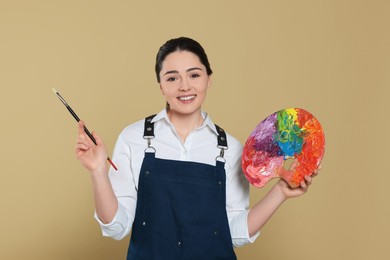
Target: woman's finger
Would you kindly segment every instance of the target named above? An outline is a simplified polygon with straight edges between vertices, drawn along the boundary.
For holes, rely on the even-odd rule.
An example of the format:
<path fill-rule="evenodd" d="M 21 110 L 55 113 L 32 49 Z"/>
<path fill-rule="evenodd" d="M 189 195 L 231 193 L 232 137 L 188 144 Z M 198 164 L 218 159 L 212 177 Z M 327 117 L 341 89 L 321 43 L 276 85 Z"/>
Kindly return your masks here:
<path fill-rule="evenodd" d="M 80 139 L 87 140 L 88 142 L 89 138 L 86 133 L 85 130 L 84 126 L 85 127 L 84 121 L 80 120 L 78 124 L 78 136 Z"/>
<path fill-rule="evenodd" d="M 311 185 L 312 181 L 312 177 L 311 177 L 307 175 L 303 178 L 305 178 L 306 184 L 307 186 Z"/>
<path fill-rule="evenodd" d="M 305 192 L 308 190 L 308 186 L 305 181 L 303 181 L 300 183 L 300 187 L 304 193 Z"/>
<path fill-rule="evenodd" d="M 103 144 L 103 142 L 101 138 L 96 132 L 92 132 L 92 134 L 95 139 L 97 145 L 99 145 Z"/>
<path fill-rule="evenodd" d="M 81 136 L 85 136 L 84 125 L 84 121 L 80 120 L 78 123 L 78 135 Z"/>
<path fill-rule="evenodd" d="M 87 140 L 86 141 L 90 147 L 91 146 L 94 145 L 93 141 L 91 139 L 87 134 L 85 131 L 85 125 L 84 121 L 80 120 L 78 124 L 78 132 L 79 136 L 78 137 L 83 140 Z"/>
<path fill-rule="evenodd" d="M 83 144 L 89 147 L 93 146 L 92 145 L 90 141 L 86 138 L 82 137 L 78 137 L 76 140 L 76 144 Z"/>
<path fill-rule="evenodd" d="M 79 151 L 85 151 L 89 150 L 90 146 L 82 142 L 77 142 L 76 147 L 75 145 L 76 152 Z"/>

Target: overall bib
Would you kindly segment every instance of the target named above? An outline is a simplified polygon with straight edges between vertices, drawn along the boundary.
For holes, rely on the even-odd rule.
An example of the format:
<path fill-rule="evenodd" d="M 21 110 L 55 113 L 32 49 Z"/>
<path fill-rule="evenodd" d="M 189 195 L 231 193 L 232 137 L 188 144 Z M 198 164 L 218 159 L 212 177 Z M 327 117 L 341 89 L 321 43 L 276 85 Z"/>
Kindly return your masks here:
<path fill-rule="evenodd" d="M 154 136 L 152 119 L 154 115 L 145 119 L 145 130 L 144 136 L 148 141 L 148 147 L 145 151 L 145 155 L 141 169 L 139 180 L 136 211 L 128 253 L 127 259 L 145 259 L 149 260 L 158 259 L 164 260 L 187 259 L 201 260 L 214 259 L 236 259 L 233 248 L 226 210 L 226 178 L 224 166 L 224 162 L 217 160 L 215 166 L 200 163 L 160 159 L 155 157 L 155 153 L 147 150 L 155 151 L 151 144 L 151 140 Z M 227 149 L 226 136 L 222 129 L 216 126 L 219 132 L 218 145 L 221 149 L 221 156 L 223 160 L 223 150 Z"/>

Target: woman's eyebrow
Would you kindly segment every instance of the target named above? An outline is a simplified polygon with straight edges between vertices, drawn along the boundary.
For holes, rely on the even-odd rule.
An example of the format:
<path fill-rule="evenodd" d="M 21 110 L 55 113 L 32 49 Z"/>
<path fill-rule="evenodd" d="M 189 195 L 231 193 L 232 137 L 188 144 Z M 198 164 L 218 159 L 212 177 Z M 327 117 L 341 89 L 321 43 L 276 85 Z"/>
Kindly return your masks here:
<path fill-rule="evenodd" d="M 166 71 L 168 72 L 164 73 L 164 75 L 171 74 L 180 73 L 176 70 L 172 70 L 170 71 Z"/>
<path fill-rule="evenodd" d="M 197 67 L 192 67 L 194 68 L 187 69 L 186 72 L 189 72 L 195 70 L 203 70 L 201 68 Z"/>
<path fill-rule="evenodd" d="M 176 70 L 169 70 L 171 71 L 166 71 L 168 72 L 164 73 L 164 75 L 171 74 L 176 74 L 180 72 Z M 201 68 L 197 67 L 192 67 L 194 68 L 190 68 L 185 71 L 188 72 L 195 70 L 202 70 Z"/>

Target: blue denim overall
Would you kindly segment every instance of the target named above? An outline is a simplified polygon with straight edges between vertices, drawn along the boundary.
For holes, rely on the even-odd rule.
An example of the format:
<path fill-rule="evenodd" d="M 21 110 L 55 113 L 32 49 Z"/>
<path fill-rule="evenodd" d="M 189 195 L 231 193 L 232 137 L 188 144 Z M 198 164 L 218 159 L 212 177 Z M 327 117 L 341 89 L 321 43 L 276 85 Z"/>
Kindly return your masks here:
<path fill-rule="evenodd" d="M 153 115 L 145 119 L 145 131 L 144 138 L 148 139 L 149 149 L 145 150 L 145 155 L 140 173 L 136 211 L 128 253 L 127 259 L 145 259 L 149 260 L 158 259 L 164 260 L 187 259 L 201 260 L 214 259 L 236 259 L 232 244 L 226 209 L 226 180 L 224 164 L 221 160 L 216 160 L 216 166 L 193 162 L 169 160 L 155 158 L 155 153 L 147 150 L 154 150 L 150 141 L 154 136 L 153 123 L 151 123 Z M 223 160 L 223 152 L 227 147 L 226 136 L 222 129 L 216 126 L 219 132 L 218 145 L 221 149 L 221 156 Z"/>

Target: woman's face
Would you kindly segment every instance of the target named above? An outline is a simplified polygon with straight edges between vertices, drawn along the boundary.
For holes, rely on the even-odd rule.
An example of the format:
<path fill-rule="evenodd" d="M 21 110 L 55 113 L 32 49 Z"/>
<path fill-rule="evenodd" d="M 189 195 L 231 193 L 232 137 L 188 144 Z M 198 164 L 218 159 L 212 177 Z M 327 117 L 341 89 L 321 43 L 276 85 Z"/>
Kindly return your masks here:
<path fill-rule="evenodd" d="M 211 79 L 207 73 L 205 66 L 200 61 L 197 55 L 187 51 L 176 51 L 166 56 L 166 57 L 162 64 L 162 68 L 160 72 L 160 88 L 170 107 L 169 113 L 172 115 L 173 113 L 183 115 L 188 115 L 196 113 L 200 113 L 202 105 L 205 99 L 207 91 L 211 84 Z"/>

